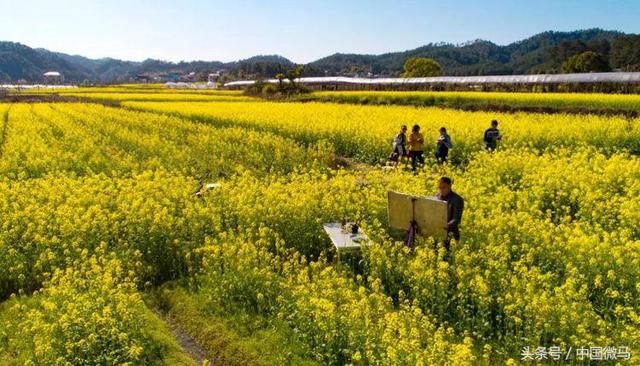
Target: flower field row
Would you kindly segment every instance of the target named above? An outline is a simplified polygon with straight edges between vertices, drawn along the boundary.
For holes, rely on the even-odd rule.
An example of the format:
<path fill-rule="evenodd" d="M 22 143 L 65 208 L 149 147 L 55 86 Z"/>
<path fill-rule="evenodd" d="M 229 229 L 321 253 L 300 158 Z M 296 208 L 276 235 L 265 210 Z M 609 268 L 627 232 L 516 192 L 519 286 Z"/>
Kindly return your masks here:
<path fill-rule="evenodd" d="M 91 94 L 95 93 L 104 94 L 110 93 L 119 94 L 131 93 L 142 94 L 142 93 L 151 95 L 156 94 L 190 94 L 207 95 L 230 96 L 238 96 L 242 95 L 242 91 L 209 89 L 174 89 L 166 88 L 161 84 L 150 84 L 148 85 L 134 84 L 128 85 L 121 85 L 106 87 L 83 87 L 61 88 L 51 89 L 47 88 L 37 89 L 26 89 L 22 92 L 30 94 L 60 94 L 69 93 L 80 94 L 87 93 Z"/>
<path fill-rule="evenodd" d="M 508 148 L 533 148 L 542 151 L 563 147 L 594 146 L 606 153 L 625 150 L 640 154 L 640 119 L 628 119 L 621 117 L 606 117 L 591 115 L 557 115 L 522 113 L 500 114 L 484 112 L 469 112 L 432 108 L 414 108 L 391 106 L 361 106 L 315 103 L 280 103 L 258 102 L 216 103 L 179 103 L 125 102 L 124 105 L 141 110 L 150 110 L 181 115 L 223 126 L 235 126 L 272 132 L 307 143 L 325 139 L 331 142 L 340 154 L 370 162 L 376 162 L 387 157 L 391 148 L 392 139 L 402 125 L 420 124 L 426 141 L 426 148 L 434 151 L 439 127 L 446 127 L 453 140 L 454 147 L 450 154 L 453 162 L 468 162 L 473 153 L 483 149 L 482 137 L 491 120 L 498 118 L 504 138 L 501 146 Z"/>
<path fill-rule="evenodd" d="M 314 101 L 361 104 L 432 106 L 459 108 L 488 108 L 493 107 L 522 108 L 537 108 L 553 110 L 608 111 L 640 111 L 640 95 L 581 93 L 521 93 L 499 92 L 426 92 L 418 91 L 414 92 L 388 91 L 334 91 L 330 92 L 316 92 L 300 96 L 295 99 L 302 101 Z"/>
<path fill-rule="evenodd" d="M 202 178 L 215 179 L 236 174 L 246 169 L 265 172 L 276 171 L 284 173 L 300 168 L 311 168 L 326 163 L 329 153 L 327 145 L 302 148 L 293 140 L 272 134 L 235 128 L 219 129 L 170 117 L 162 117 L 154 114 L 121 111 L 117 109 L 94 105 L 70 104 L 20 104 L 12 107 L 8 117 L 0 169 L 2 176 L 9 179 L 39 177 L 52 173 L 63 172 L 81 175 L 100 173 L 119 175 L 148 170 L 176 170 Z"/>
<path fill-rule="evenodd" d="M 152 101 L 156 102 L 160 101 L 173 102 L 226 102 L 243 101 L 247 102 L 257 100 L 254 98 L 232 94 L 218 94 L 193 92 L 189 93 L 181 92 L 183 93 L 141 93 L 136 91 L 124 93 L 118 92 L 62 92 L 57 94 L 64 97 L 74 97 L 90 99 L 98 101 L 114 101 L 118 102 L 127 101 Z"/>
<path fill-rule="evenodd" d="M 514 109 L 523 108 L 566 111 L 597 112 L 640 112 L 640 96 L 631 94 L 567 93 L 470 92 L 414 91 L 317 91 L 312 93 L 299 95 L 293 100 L 373 105 L 436 106 L 446 108 L 509 108 Z M 182 97 L 186 100 L 206 100 L 205 96 L 230 97 L 238 97 L 242 100 L 242 92 L 231 90 L 216 90 L 168 89 L 158 84 L 144 87 L 138 85 L 106 87 L 85 87 L 65 89 L 31 89 L 26 92 L 32 94 L 55 94 L 106 98 L 105 94 L 114 94 L 111 99 L 124 100 L 144 100 L 146 96 L 150 100 L 178 100 Z"/>

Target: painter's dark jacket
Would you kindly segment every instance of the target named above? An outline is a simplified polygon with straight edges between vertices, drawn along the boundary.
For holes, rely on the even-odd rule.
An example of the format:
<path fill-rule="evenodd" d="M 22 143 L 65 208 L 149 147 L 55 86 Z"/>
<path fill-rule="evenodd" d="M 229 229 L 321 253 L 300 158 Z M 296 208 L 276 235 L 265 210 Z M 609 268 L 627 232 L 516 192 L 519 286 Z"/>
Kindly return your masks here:
<path fill-rule="evenodd" d="M 437 198 L 447 202 L 447 208 L 448 232 L 457 240 L 461 239 L 460 238 L 459 226 L 461 221 L 464 207 L 464 199 L 456 193 L 452 191 L 446 196 L 442 196 L 438 193 Z"/>

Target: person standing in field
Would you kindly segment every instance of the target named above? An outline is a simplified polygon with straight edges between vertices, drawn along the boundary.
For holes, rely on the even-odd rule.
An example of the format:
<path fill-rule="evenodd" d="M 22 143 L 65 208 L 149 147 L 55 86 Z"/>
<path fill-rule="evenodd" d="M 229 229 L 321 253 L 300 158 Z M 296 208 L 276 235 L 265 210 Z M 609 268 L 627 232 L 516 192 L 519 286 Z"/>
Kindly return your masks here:
<path fill-rule="evenodd" d="M 448 135 L 445 127 L 441 127 L 439 131 L 440 135 L 436 141 L 436 151 L 435 156 L 438 163 L 443 163 L 447 161 L 449 151 L 453 146 L 450 136 Z"/>
<path fill-rule="evenodd" d="M 407 150 L 406 146 L 407 142 L 406 132 L 407 130 L 407 126 L 403 125 L 399 133 L 395 136 L 393 144 L 393 149 L 389 159 L 394 162 L 394 166 L 397 166 L 399 160 L 406 156 L 407 156 Z"/>
<path fill-rule="evenodd" d="M 497 127 L 499 122 L 496 120 L 492 120 L 491 127 L 486 130 L 484 134 L 485 150 L 492 151 L 496 149 L 498 141 L 502 139 L 500 132 Z"/>
<path fill-rule="evenodd" d="M 444 247 L 449 250 L 450 239 L 453 238 L 457 241 L 460 240 L 460 232 L 459 227 L 462 217 L 464 206 L 464 201 L 462 197 L 452 191 L 452 180 L 448 177 L 440 177 L 438 184 L 438 193 L 436 197 L 440 200 L 447 202 L 447 224 L 445 228 L 447 231 L 447 237 L 444 242 Z"/>
<path fill-rule="evenodd" d="M 413 126 L 412 131 L 409 138 L 409 155 L 411 158 L 412 165 L 412 169 L 415 173 L 417 167 L 417 163 L 424 164 L 423 150 L 424 142 L 424 138 L 420 132 L 420 126 L 416 124 Z"/>

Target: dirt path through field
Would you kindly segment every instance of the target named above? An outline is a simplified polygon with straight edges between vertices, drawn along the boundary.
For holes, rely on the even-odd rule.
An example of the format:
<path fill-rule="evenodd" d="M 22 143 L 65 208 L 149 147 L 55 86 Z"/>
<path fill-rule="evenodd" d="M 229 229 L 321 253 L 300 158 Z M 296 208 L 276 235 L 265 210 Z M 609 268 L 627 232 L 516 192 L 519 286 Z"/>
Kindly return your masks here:
<path fill-rule="evenodd" d="M 206 359 L 208 365 L 215 365 L 211 360 L 207 353 L 192 336 L 191 336 L 175 322 L 171 318 L 154 308 L 154 312 L 158 318 L 162 320 L 167 326 L 180 346 L 195 360 L 197 361 L 198 365 L 202 365 Z"/>

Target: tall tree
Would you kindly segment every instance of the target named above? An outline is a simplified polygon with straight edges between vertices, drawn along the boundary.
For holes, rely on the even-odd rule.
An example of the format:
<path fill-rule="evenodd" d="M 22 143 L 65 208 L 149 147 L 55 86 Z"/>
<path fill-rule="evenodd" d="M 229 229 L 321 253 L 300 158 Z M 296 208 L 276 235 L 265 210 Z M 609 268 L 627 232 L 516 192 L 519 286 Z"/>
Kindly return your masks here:
<path fill-rule="evenodd" d="M 626 36 L 622 36 L 616 39 L 613 43 L 611 51 L 611 62 L 612 66 L 628 71 L 640 71 L 640 35 L 630 35 Z"/>
<path fill-rule="evenodd" d="M 413 77 L 425 77 L 442 76 L 442 69 L 439 63 L 434 60 L 430 58 L 418 57 L 412 57 L 407 60 L 404 65 L 404 72 L 401 76 L 406 78 Z"/>
<path fill-rule="evenodd" d="M 295 86 L 295 80 L 300 78 L 303 76 L 304 72 L 304 67 L 303 65 L 299 65 L 294 68 L 287 71 L 287 75 L 286 76 L 289 81 L 290 81 L 292 86 Z"/>
<path fill-rule="evenodd" d="M 286 76 L 282 73 L 279 73 L 275 75 L 275 77 L 278 81 L 278 86 L 279 90 L 283 90 L 283 84 L 285 77 Z"/>
<path fill-rule="evenodd" d="M 562 66 L 562 71 L 566 73 L 574 73 L 597 72 L 605 72 L 611 70 L 609 65 L 602 55 L 592 51 L 588 51 L 573 56 L 567 59 Z"/>

